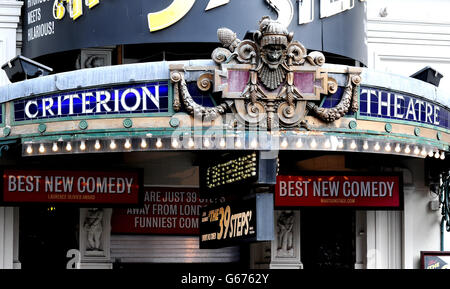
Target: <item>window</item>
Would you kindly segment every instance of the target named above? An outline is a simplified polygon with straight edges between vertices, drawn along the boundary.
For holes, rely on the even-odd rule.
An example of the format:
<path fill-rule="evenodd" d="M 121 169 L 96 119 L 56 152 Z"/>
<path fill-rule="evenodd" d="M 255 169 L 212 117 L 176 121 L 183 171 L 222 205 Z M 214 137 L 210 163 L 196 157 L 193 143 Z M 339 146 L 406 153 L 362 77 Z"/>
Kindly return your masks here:
<path fill-rule="evenodd" d="M 353 8 L 354 6 L 354 0 L 321 0 L 320 3 L 320 17 L 323 18 L 331 16 Z"/>
<path fill-rule="evenodd" d="M 303 24 L 311 22 L 314 20 L 314 0 L 299 0 L 299 24 Z"/>

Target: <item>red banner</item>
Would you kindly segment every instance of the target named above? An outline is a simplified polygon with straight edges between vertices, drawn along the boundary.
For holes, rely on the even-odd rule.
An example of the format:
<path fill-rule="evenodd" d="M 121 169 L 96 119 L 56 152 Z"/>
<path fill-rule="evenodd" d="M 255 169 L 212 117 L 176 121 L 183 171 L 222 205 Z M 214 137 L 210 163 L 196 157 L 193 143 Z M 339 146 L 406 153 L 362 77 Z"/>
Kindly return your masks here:
<path fill-rule="evenodd" d="M 199 188 L 180 188 L 158 187 L 145 187 L 144 200 L 144 206 L 140 208 L 114 209 L 111 222 L 112 228 L 112 233 L 130 233 L 153 234 L 166 234 L 195 235 L 199 234 L 199 224 L 200 208 L 211 203 L 210 199 L 200 199 Z"/>
<path fill-rule="evenodd" d="M 138 172 L 130 171 L 113 171 L 109 172 L 95 171 L 68 171 L 46 170 L 21 170 L 7 169 L 3 171 L 3 201 L 7 203 L 21 203 L 25 202 L 40 203 L 63 203 L 96 204 L 139 204 L 139 185 L 140 177 Z"/>
<path fill-rule="evenodd" d="M 275 202 L 275 206 L 280 207 L 334 207 L 338 206 L 345 207 L 398 208 L 401 206 L 400 193 L 401 191 L 400 176 L 373 176 L 351 175 L 315 175 L 313 176 L 277 176 Z"/>

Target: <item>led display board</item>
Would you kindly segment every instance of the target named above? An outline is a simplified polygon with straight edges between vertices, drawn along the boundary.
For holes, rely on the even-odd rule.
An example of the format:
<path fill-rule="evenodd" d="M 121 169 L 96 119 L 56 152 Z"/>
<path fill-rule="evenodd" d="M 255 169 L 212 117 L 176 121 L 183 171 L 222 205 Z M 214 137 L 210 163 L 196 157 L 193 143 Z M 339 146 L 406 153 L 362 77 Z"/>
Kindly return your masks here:
<path fill-rule="evenodd" d="M 214 160 L 209 160 L 206 165 L 200 166 L 200 178 L 201 188 L 206 192 L 221 192 L 226 191 L 235 186 L 244 184 L 249 185 L 258 185 L 275 184 L 277 168 L 278 163 L 276 158 L 265 159 L 260 152 L 249 152 L 232 152 L 224 154 Z"/>

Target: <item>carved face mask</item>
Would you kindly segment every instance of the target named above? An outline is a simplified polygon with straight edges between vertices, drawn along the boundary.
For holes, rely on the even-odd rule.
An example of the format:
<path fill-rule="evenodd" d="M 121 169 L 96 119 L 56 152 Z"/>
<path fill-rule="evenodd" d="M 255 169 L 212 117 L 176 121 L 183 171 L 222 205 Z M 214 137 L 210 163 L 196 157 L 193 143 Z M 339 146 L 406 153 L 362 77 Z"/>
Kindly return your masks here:
<path fill-rule="evenodd" d="M 283 45 L 275 44 L 270 44 L 265 46 L 264 46 L 261 52 L 262 59 L 264 63 L 268 65 L 270 69 L 275 69 L 284 61 L 285 57 L 285 48 Z"/>

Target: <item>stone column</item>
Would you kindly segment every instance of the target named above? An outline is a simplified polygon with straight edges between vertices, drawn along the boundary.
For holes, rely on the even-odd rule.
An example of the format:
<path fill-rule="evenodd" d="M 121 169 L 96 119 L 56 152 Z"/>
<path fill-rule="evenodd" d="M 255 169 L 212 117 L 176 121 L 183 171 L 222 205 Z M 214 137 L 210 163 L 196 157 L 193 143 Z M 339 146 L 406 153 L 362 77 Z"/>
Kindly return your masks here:
<path fill-rule="evenodd" d="M 80 250 L 81 256 L 80 269 L 112 269 L 112 264 L 110 256 L 110 247 L 111 221 L 112 209 L 98 208 L 80 209 Z"/>
<path fill-rule="evenodd" d="M 301 263 L 300 248 L 300 212 L 297 210 L 274 210 L 274 219 L 275 237 L 271 244 L 271 258 L 270 269 L 303 269 L 303 264 Z"/>
<path fill-rule="evenodd" d="M 21 267 L 20 261 L 18 260 L 19 238 L 19 208 L 9 207 L 0 207 L 0 269 L 20 269 Z"/>
<path fill-rule="evenodd" d="M 7 0 L 0 0 L 0 66 L 7 62 L 9 60 L 16 56 L 17 34 L 17 30 L 20 18 L 21 13 L 22 1 Z M 0 86 L 6 84 L 10 83 L 4 71 L 0 68 Z"/>

